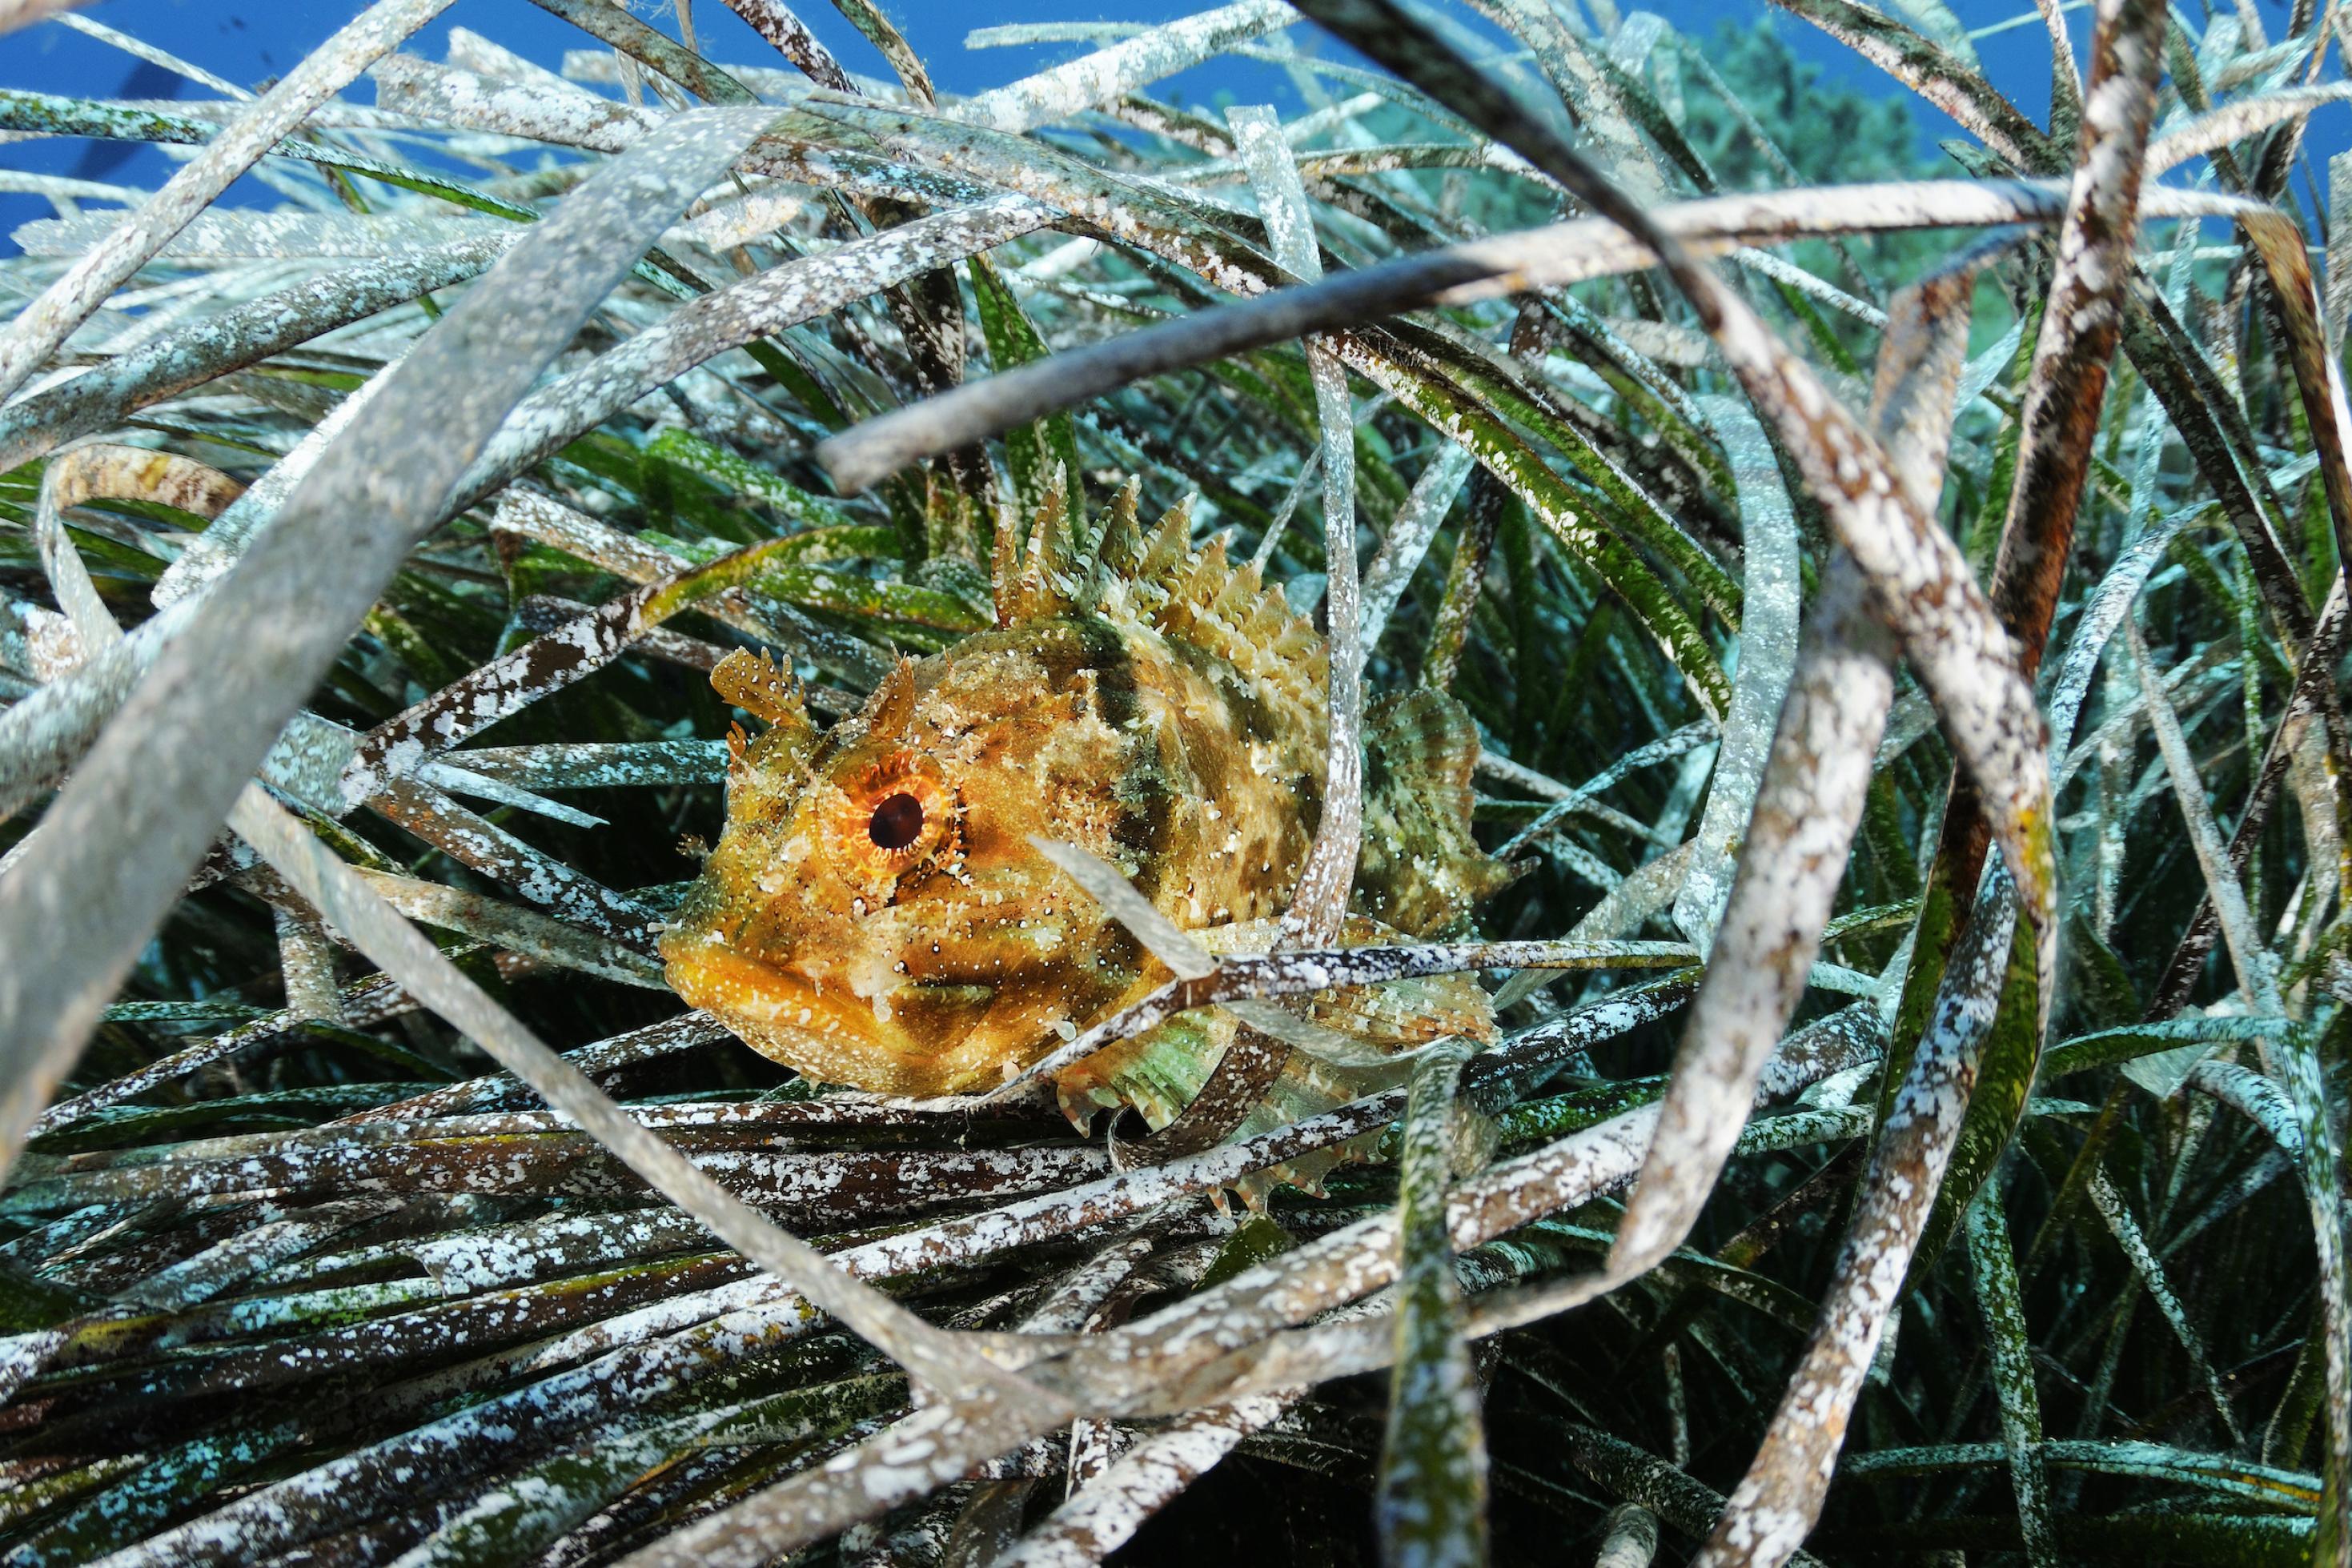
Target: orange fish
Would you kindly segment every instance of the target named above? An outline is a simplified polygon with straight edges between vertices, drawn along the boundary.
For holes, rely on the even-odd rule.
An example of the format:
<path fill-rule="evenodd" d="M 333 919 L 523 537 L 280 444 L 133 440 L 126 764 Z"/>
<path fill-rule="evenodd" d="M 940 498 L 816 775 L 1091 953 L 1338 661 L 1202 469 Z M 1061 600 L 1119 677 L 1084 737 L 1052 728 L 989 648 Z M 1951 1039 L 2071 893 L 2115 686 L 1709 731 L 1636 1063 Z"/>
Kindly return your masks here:
<path fill-rule="evenodd" d="M 929 1096 L 992 1087 L 1170 977 L 1168 971 L 1030 841 L 1033 835 L 1077 846 L 1119 870 L 1163 914 L 1214 952 L 1263 951 L 1295 883 L 1321 813 L 1328 735 L 1324 642 L 1252 569 L 1230 566 L 1222 537 L 1193 549 L 1188 504 L 1140 532 L 1130 486 L 1088 539 L 1050 501 L 1024 549 L 1003 540 L 994 576 L 999 623 L 929 658 L 900 662 L 856 716 L 819 733 L 791 681 L 749 653 L 731 653 L 712 676 L 721 694 L 770 726 L 753 741 L 733 734 L 725 831 L 660 945 L 672 987 L 763 1053 L 814 1079 L 895 1095 Z M 1350 945 L 1435 933 L 1511 875 L 1475 846 L 1469 829 L 1475 727 L 1455 702 L 1425 690 L 1372 705 L 1367 726 L 1363 841 L 1347 936 Z M 1398 1078 L 1387 1057 L 1446 1034 L 1492 1035 L 1491 1012 L 1474 980 L 1457 976 L 1394 983 L 1292 1003 L 1310 1039 L 1343 1034 L 1369 1048 L 1358 1053 L 1288 1050 L 1251 1118 L 1268 1125 Z M 1075 1119 L 1126 1104 L 1163 1128 L 1198 1095 L 1242 1027 L 1223 1010 L 1204 1009 L 1079 1061 L 1056 1078 L 1063 1106 Z"/>

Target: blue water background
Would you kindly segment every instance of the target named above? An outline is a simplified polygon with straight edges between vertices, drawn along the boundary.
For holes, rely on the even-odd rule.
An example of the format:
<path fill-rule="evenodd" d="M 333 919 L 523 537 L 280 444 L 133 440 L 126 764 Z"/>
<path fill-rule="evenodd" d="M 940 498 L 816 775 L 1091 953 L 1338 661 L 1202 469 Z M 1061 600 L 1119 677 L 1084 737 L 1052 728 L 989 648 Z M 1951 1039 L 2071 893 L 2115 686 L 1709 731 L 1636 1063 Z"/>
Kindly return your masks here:
<path fill-rule="evenodd" d="M 82 13 L 245 86 L 256 87 L 283 73 L 356 12 L 358 4 L 304 0 L 105 0 Z M 1213 0 L 1029 0 L 1000 7 L 929 0 L 886 0 L 886 6 L 943 90 L 966 94 L 1009 81 L 1082 50 L 1073 44 L 970 50 L 963 44 L 970 29 L 1003 22 L 1095 21 L 1160 22 L 1205 8 Z M 52 22 L 0 39 L 0 86 L 93 97 L 210 97 L 210 90 L 136 61 L 107 45 Z M 1823 83 L 1908 99 L 1906 89 L 1821 32 L 1757 0 L 1653 0 L 1652 5 L 1689 37 L 1711 38 L 1719 22 L 1766 16 L 1800 60 L 1820 68 Z M 2037 16 L 2012 0 L 1953 0 L 1953 10 L 1971 30 L 2022 17 L 2021 25 L 1978 40 L 1990 78 L 2022 110 L 2046 123 L 2051 85 L 2049 40 Z M 465 26 L 533 60 L 556 67 L 564 50 L 594 46 L 585 35 L 525 0 L 460 0 L 408 47 L 439 59 L 450 27 Z M 160 152 L 133 144 L 58 140 L 0 145 L 0 165 L 152 189 L 173 167 Z M 1155 93 L 1202 107 L 1225 98 L 1296 109 L 1299 98 L 1286 73 L 1255 62 L 1222 58 L 1168 80 Z M 773 51 L 718 0 L 702 0 L 694 10 L 705 52 L 719 62 L 780 64 Z M 823 0 L 807 0 L 798 13 L 855 72 L 887 74 L 877 54 Z M 2314 115 L 2306 143 L 2315 167 L 2352 143 L 2352 107 L 2331 103 Z M 0 192 L 0 256 L 16 252 L 8 234 L 27 219 L 51 215 L 46 200 Z M 1912 98 L 1924 149 L 1958 131 L 1941 112 Z M 2271 38 L 2284 34 L 2285 0 L 2255 0 Z M 1291 32 L 1303 48 L 1345 54 L 1308 24 Z M 278 198 L 249 178 L 231 193 L 231 200 L 268 204 Z M 2078 56 L 2087 52 L 2088 5 L 2068 12 Z M 2298 201 L 2313 199 L 2300 170 L 2293 184 Z M 363 100 L 371 91 L 363 79 L 350 93 Z"/>

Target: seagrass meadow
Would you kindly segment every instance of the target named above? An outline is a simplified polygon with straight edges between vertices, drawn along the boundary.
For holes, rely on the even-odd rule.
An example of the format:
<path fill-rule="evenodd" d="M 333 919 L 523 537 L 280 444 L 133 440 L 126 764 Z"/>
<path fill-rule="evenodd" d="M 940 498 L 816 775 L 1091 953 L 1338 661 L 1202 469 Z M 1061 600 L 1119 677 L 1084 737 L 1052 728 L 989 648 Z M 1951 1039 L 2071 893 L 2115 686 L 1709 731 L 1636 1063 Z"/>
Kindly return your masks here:
<path fill-rule="evenodd" d="M 1803 0 L 1707 37 L 1614 0 L 1249 0 L 1150 24 L 974 18 L 1001 86 L 951 95 L 872 0 L 807 19 L 770 0 L 376 0 L 275 82 L 240 85 L 54 0 L 0 0 L 0 30 L 73 28 L 184 83 L 152 102 L 0 89 L 0 136 L 158 145 L 174 167 L 157 189 L 0 169 L 0 189 L 44 200 L 0 283 L 0 1565 L 1318 1563 L 2352 1564 L 2343 1152 L 2352 975 L 2352 738 L 2344 701 L 2352 439 L 2341 360 L 2352 282 L 2352 161 L 2305 148 L 2346 100 L 2347 10 L 2097 0 L 2074 39 L 2056 0 L 2021 19 L 2051 55 L 2046 122 L 2002 97 L 1945 0 Z M 1132 970 L 1114 1001 L 1003 1034 L 990 1073 L 908 1097 L 772 1061 L 670 988 L 701 878 L 792 768 L 867 743 L 971 640 L 1166 599 L 1314 711 L 1291 820 L 1300 863 L 1255 925 L 1052 835 L 999 851 Z M 1397 821 L 1454 811 L 1465 898 L 1410 922 L 1367 891 L 1422 871 Z M 1478 744 L 1443 781 L 1404 789 L 1384 724 L 1402 710 Z M 1073 1105 L 1068 1082 L 1193 1040 L 1180 1092 Z M 948 774 L 876 805 L 866 854 L 929 853 Z M 1889 96 L 1825 88 L 1780 40 L 1811 30 L 1854 51 Z M 1187 102 L 1171 77 L 1239 59 L 1278 101 Z M 577 28 L 560 59 L 501 44 L 502 17 Z M 1238 586 L 1198 594 L 1136 566 L 1154 550 Z M 1025 961 L 1050 978 L 1087 962 L 1044 924 Z"/>

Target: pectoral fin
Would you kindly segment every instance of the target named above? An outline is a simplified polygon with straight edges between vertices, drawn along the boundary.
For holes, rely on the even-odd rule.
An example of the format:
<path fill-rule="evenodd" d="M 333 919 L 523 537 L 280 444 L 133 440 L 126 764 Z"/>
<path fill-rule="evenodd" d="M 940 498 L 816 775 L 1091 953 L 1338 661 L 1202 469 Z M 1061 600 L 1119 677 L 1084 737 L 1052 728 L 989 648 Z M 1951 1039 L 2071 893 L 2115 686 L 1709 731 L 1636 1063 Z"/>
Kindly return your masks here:
<path fill-rule="evenodd" d="M 1444 693 L 1423 688 L 1374 701 L 1366 716 L 1364 837 L 1356 880 L 1355 905 L 1360 912 L 1410 935 L 1426 935 L 1447 925 L 1514 879 L 1517 873 L 1482 852 L 1471 834 L 1472 774 L 1480 748 L 1475 725 L 1459 703 Z"/>

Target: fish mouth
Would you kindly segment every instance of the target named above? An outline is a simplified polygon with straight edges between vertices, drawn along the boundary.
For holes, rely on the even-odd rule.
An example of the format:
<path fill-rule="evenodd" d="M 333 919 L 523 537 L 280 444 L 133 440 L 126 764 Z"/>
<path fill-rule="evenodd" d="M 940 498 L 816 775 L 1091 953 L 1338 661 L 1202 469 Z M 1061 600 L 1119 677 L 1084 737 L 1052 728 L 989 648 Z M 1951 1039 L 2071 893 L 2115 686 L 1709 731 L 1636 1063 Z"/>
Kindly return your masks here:
<path fill-rule="evenodd" d="M 982 1084 L 985 1076 L 953 1049 L 945 1051 L 890 1021 L 898 1008 L 922 1011 L 931 987 L 897 987 L 881 1006 L 842 985 L 824 986 L 795 971 L 730 948 L 717 934 L 676 927 L 659 942 L 667 980 L 681 999 L 718 1019 L 760 1053 L 812 1079 L 893 1096 L 923 1097 L 958 1092 Z M 935 989 L 968 995 L 929 998 L 985 1008 L 987 988 L 960 986 Z"/>

